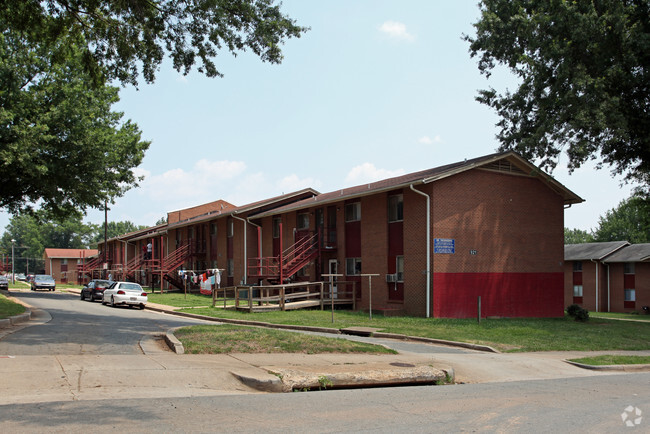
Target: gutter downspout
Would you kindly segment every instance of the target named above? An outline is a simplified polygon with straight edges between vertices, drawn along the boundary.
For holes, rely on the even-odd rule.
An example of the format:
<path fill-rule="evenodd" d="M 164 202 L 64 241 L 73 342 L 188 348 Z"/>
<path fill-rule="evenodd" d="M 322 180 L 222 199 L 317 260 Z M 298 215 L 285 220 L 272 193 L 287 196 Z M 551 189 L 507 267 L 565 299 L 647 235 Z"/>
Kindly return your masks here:
<path fill-rule="evenodd" d="M 607 268 L 607 312 L 611 312 L 610 299 L 610 269 L 609 264 L 605 264 Z"/>
<path fill-rule="evenodd" d="M 599 262 L 592 259 L 590 261 L 596 264 L 596 284 L 595 291 L 596 289 L 595 299 L 596 303 L 595 310 L 597 313 L 599 310 L 599 287 L 598 274 Z"/>
<path fill-rule="evenodd" d="M 259 225 L 250 221 L 250 217 L 247 217 L 246 220 L 248 223 L 258 228 L 258 255 L 260 259 L 259 262 L 259 268 L 261 274 L 261 269 L 263 252 L 262 247 L 263 249 L 262 238 L 262 226 Z"/>
<path fill-rule="evenodd" d="M 430 246 L 431 242 L 430 237 L 431 228 L 430 221 L 431 217 L 430 200 L 430 196 L 427 194 L 414 188 L 414 184 L 410 184 L 410 189 L 416 193 L 426 197 L 426 208 L 427 206 L 426 215 L 426 259 L 427 263 L 426 268 L 426 276 L 427 280 L 426 285 L 426 319 L 431 317 L 430 309 L 431 301 L 431 257 Z"/>
<path fill-rule="evenodd" d="M 248 284 L 247 283 L 247 273 L 248 269 L 247 258 L 247 220 L 244 219 L 237 216 L 233 213 L 231 216 L 235 219 L 242 221 L 244 224 L 244 285 Z"/>

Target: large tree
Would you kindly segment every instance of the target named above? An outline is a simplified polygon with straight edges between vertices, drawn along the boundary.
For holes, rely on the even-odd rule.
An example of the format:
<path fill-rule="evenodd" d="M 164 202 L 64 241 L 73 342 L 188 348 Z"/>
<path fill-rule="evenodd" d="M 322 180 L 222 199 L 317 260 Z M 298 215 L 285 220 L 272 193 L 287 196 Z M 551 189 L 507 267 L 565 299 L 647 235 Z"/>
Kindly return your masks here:
<path fill-rule="evenodd" d="M 470 54 L 478 57 L 479 70 L 488 77 L 498 65 L 508 68 L 518 77 L 519 83 L 517 90 L 500 93 L 492 88 L 480 91 L 477 100 L 495 109 L 500 117 L 498 138 L 502 149 L 513 149 L 532 159 L 540 159 L 543 167 L 551 169 L 555 167 L 563 151 L 568 155 L 568 166 L 571 171 L 592 158 L 611 166 L 613 173 L 624 175 L 627 181 L 638 182 L 647 190 L 650 185 L 650 2 L 646 0 L 481 0 L 480 5 L 481 16 L 475 24 L 476 36 L 464 36 L 470 43 Z"/>
<path fill-rule="evenodd" d="M 111 111 L 111 105 L 118 101 L 118 87 L 97 84 L 82 66 L 84 57 L 83 40 L 71 37 L 59 39 L 47 45 L 32 43 L 26 33 L 14 31 L 5 26 L 0 31 L 0 207 L 14 213 L 39 207 L 49 213 L 48 217 L 64 217 L 77 214 L 89 207 L 98 208 L 138 182 L 131 169 L 140 164 L 149 143 L 141 140 L 138 127 L 129 121 L 121 122 L 122 113 Z M 59 62 L 50 62 L 55 57 Z"/>
<path fill-rule="evenodd" d="M 634 195 L 629 198 L 620 202 L 618 206 L 608 211 L 604 215 L 599 218 L 599 225 L 594 234 L 595 241 L 603 242 L 606 241 L 628 241 L 634 244 L 641 243 L 650 243 L 650 201 L 646 198 L 641 197 L 637 195 Z"/>
<path fill-rule="evenodd" d="M 171 57 L 174 68 L 186 74 L 197 62 L 200 71 L 211 77 L 221 75 L 213 61 L 220 50 L 226 50 L 234 55 L 241 51 L 250 50 L 264 61 L 278 64 L 282 59 L 281 46 L 287 38 L 300 37 L 307 29 L 299 26 L 280 11 L 280 6 L 272 0 L 1 0 L 0 20 L 13 30 L 31 33 L 34 42 L 47 44 L 66 35 L 80 36 L 87 42 L 84 46 L 84 59 L 86 68 L 100 76 L 104 73 L 111 79 L 117 79 L 124 83 L 136 84 L 141 72 L 147 82 L 154 81 L 156 72 L 165 56 Z"/>

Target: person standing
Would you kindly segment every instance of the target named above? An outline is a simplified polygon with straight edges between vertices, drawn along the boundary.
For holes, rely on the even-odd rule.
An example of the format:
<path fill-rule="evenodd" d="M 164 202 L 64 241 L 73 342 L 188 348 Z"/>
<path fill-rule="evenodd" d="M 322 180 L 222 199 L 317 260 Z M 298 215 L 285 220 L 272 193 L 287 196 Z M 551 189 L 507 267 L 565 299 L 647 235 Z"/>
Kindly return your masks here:
<path fill-rule="evenodd" d="M 150 260 L 152 259 L 152 244 L 150 239 L 147 245 L 147 259 Z"/>

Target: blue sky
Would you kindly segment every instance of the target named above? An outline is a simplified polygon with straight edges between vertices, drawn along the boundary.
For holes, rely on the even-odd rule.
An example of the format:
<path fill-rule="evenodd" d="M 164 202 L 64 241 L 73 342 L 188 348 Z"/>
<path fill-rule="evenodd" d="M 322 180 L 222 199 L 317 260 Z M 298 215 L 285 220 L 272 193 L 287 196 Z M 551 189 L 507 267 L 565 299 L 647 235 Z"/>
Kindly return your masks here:
<path fill-rule="evenodd" d="M 215 61 L 224 78 L 209 79 L 194 71 L 186 77 L 175 72 L 168 61 L 162 65 L 154 85 L 122 88 L 120 103 L 114 107 L 140 126 L 144 139 L 153 141 L 137 173 L 146 177 L 139 188 L 131 190 L 110 207 L 108 220 L 152 225 L 169 211 L 222 199 L 239 205 L 308 187 L 324 192 L 492 153 L 498 146 L 495 113 L 474 100 L 478 89 L 514 87 L 517 81 L 505 71 L 498 71 L 488 80 L 479 74 L 475 60 L 469 57 L 468 44 L 461 39 L 464 33 L 474 34 L 471 24 L 479 17 L 476 1 L 423 1 L 332 0 L 324 1 L 284 0 L 283 11 L 311 30 L 299 39 L 290 39 L 284 46 L 284 62 L 280 65 L 265 64 L 248 52 L 235 57 L 222 52 Z M 565 227 L 587 229 L 596 228 L 598 217 L 630 195 L 631 186 L 620 187 L 620 180 L 611 177 L 608 169 L 597 171 L 592 164 L 569 175 L 565 167 L 558 167 L 551 175 L 588 201 L 565 211 Z M 86 222 L 103 223 L 103 211 L 89 211 Z M 10 216 L 0 213 L 0 227 L 6 227 Z"/>

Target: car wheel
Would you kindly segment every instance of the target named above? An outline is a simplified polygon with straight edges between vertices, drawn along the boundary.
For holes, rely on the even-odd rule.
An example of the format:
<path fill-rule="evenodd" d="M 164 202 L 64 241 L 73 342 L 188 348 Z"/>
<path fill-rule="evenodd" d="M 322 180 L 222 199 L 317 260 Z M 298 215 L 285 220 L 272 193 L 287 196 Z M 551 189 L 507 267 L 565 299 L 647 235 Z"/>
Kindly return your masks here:
<path fill-rule="evenodd" d="M 110 305 L 112 307 L 116 307 L 114 300 L 114 296 L 111 296 L 111 300 Z"/>
<path fill-rule="evenodd" d="M 82 302 L 85 298 L 85 294 L 84 296 L 83 290 L 80 294 L 80 300 L 82 300 Z"/>
<path fill-rule="evenodd" d="M 106 303 L 103 297 L 102 296 L 101 303 L 102 305 L 106 305 Z"/>
<path fill-rule="evenodd" d="M 140 304 L 139 307 L 140 310 L 144 310 L 145 309 L 145 305 L 144 304 Z"/>

